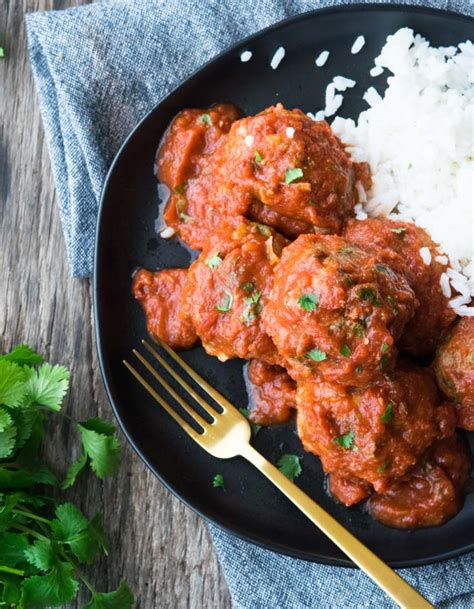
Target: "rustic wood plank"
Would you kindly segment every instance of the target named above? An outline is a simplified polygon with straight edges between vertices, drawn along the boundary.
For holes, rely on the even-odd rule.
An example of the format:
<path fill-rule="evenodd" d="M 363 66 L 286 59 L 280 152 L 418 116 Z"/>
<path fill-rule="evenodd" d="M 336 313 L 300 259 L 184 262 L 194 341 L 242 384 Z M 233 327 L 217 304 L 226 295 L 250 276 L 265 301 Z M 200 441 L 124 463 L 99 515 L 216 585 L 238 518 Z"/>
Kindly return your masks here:
<path fill-rule="evenodd" d="M 27 342 L 45 354 L 50 361 L 63 363 L 73 370 L 72 386 L 64 410 L 80 420 L 98 414 L 108 417 L 112 415 L 99 374 L 92 328 L 92 302 L 90 281 L 70 279 L 55 197 L 54 187 L 31 73 L 27 57 L 23 17 L 25 12 L 81 5 L 86 0 L 3 0 L 0 6 L 0 44 L 5 47 L 7 58 L 0 62 L 0 284 L 0 351 L 18 342 Z M 103 512 L 111 549 L 109 560 L 102 560 L 90 571 L 90 577 L 99 589 L 112 589 L 123 576 L 137 593 L 137 608 L 144 609 L 190 607 L 228 609 L 231 603 L 205 524 L 166 491 L 144 466 L 128 446 L 124 446 L 122 466 L 118 476 L 102 483 L 89 476 L 81 478 L 76 488 L 65 494 L 67 498 L 78 503 L 87 514 Z M 47 453 L 59 474 L 64 474 L 65 465 L 76 455 L 77 443 L 74 433 L 66 420 L 56 420 L 52 425 Z M 68 607 L 76 609 L 85 605 L 87 594 L 81 593 L 77 601 Z"/>

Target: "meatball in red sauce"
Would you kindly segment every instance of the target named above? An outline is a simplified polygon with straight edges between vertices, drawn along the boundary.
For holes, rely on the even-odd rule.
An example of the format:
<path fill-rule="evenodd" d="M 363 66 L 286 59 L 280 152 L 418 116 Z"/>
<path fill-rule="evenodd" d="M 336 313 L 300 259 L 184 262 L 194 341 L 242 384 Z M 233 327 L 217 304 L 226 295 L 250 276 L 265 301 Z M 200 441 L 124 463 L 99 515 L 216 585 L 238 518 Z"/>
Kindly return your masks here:
<path fill-rule="evenodd" d="M 296 383 L 290 378 L 285 369 L 277 365 L 271 365 L 259 360 L 251 360 L 247 368 L 247 375 L 252 406 L 250 413 L 250 418 L 252 422 L 262 425 L 276 424 L 286 422 L 292 415 L 296 406 Z"/>
<path fill-rule="evenodd" d="M 434 364 L 439 387 L 448 397 L 457 403 L 459 419 L 459 426 L 470 431 L 474 431 L 474 317 L 465 317 L 460 319 L 443 344 L 439 347 Z"/>
<path fill-rule="evenodd" d="M 169 269 L 152 272 L 141 268 L 134 277 L 132 291 L 134 296 L 141 304 L 146 317 L 148 331 L 152 337 L 158 337 L 175 349 L 189 349 L 196 343 L 197 337 L 194 327 L 189 319 L 182 315 L 182 295 L 183 287 L 187 279 L 187 269 Z"/>
<path fill-rule="evenodd" d="M 452 324 L 456 316 L 442 292 L 439 279 L 448 266 L 435 260 L 439 253 L 436 245 L 425 231 L 414 224 L 395 221 L 384 218 L 378 218 L 362 221 L 348 220 L 344 232 L 344 237 L 355 245 L 375 251 L 394 271 L 403 275 L 414 291 L 419 303 L 412 320 L 408 322 L 398 344 L 401 350 L 415 356 L 423 356 L 432 353 L 443 336 Z M 426 264 L 420 253 L 422 247 L 429 248 L 431 255 L 431 264 Z"/>
<path fill-rule="evenodd" d="M 393 366 L 396 356 L 395 342 L 412 316 L 418 302 L 404 277 L 395 273 L 375 255 L 367 253 L 338 236 L 302 235 L 284 250 L 281 261 L 275 267 L 273 290 L 263 313 L 265 328 L 286 361 L 285 366 L 295 380 L 311 375 L 329 381 L 358 386 L 363 386 Z"/>
<path fill-rule="evenodd" d="M 447 429 L 443 419 L 454 420 L 454 406 L 440 408 L 438 392 L 430 373 L 424 369 L 408 364 L 403 364 L 403 368 L 399 368 L 364 388 L 351 389 L 334 383 L 315 383 L 312 378 L 298 383 L 297 398 L 297 413 L 298 433 L 305 449 L 320 457 L 325 472 L 344 478 L 358 478 L 371 484 L 379 492 L 384 492 L 392 480 L 404 475 L 418 460 L 436 438 L 444 437 Z"/>
<path fill-rule="evenodd" d="M 416 466 L 400 479 L 393 481 L 384 493 L 373 495 L 369 502 L 369 506 L 372 517 L 388 526 L 398 528 L 417 528 L 441 525 L 456 514 L 462 505 L 463 497 L 463 487 L 469 476 L 471 465 L 469 454 L 465 444 L 458 436 L 453 436 L 435 442 Z"/>
<path fill-rule="evenodd" d="M 187 282 L 184 291 L 184 312 L 189 316 L 204 347 L 208 353 L 217 357 L 222 361 L 237 357 L 245 359 L 257 358 L 272 363 L 278 362 L 278 358 L 274 344 L 265 331 L 261 317 L 261 312 L 268 299 L 273 281 L 273 266 L 278 261 L 286 241 L 266 227 L 268 233 L 262 234 L 258 226 L 248 223 L 242 225 L 241 244 L 236 246 L 231 242 L 231 248 L 226 244 L 216 241 L 213 248 L 204 251 L 189 269 Z"/>

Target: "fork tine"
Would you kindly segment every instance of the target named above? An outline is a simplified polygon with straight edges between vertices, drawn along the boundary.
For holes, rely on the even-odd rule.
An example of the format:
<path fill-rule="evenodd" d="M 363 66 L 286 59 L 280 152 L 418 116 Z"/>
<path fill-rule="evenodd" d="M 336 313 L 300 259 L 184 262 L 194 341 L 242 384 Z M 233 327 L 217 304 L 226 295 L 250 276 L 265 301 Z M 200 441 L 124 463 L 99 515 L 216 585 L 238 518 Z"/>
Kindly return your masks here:
<path fill-rule="evenodd" d="M 219 392 L 210 385 L 196 372 L 172 349 L 163 341 L 157 337 L 156 338 L 157 342 L 187 373 L 202 389 L 220 405 L 223 409 L 240 414 L 234 405 L 230 402 Z M 156 352 L 146 341 L 142 340 L 143 345 L 154 355 Z"/>
<path fill-rule="evenodd" d="M 132 374 L 140 383 L 152 396 L 166 411 L 195 441 L 201 444 L 200 438 L 200 434 L 195 430 L 176 412 L 169 405 L 147 382 L 134 367 L 125 360 L 123 360 L 123 363 Z"/>
<path fill-rule="evenodd" d="M 221 414 L 204 401 L 202 397 L 183 379 L 168 364 L 159 354 L 155 349 L 144 340 L 141 341 L 145 347 L 158 361 L 179 384 L 183 387 L 206 412 L 215 418 L 222 415 Z M 203 379 L 186 364 L 175 352 L 168 348 L 167 351 L 190 375 L 199 385 L 203 386 L 197 379 L 193 377 L 193 374 L 205 383 L 204 379 Z M 212 397 L 224 408 L 223 404 L 203 387 L 207 392 Z M 207 386 L 218 394 L 222 400 L 226 399 L 211 387 Z M 165 348 L 165 344 L 159 344 Z M 232 405 L 227 402 L 228 407 Z"/>
<path fill-rule="evenodd" d="M 203 429 L 207 429 L 210 424 L 195 410 L 189 406 L 173 388 L 169 384 L 152 366 L 137 350 L 133 349 L 132 351 L 139 360 L 166 390 L 181 406 L 186 412 L 200 424 Z M 176 379 L 181 385 L 183 381 L 176 375 Z"/>

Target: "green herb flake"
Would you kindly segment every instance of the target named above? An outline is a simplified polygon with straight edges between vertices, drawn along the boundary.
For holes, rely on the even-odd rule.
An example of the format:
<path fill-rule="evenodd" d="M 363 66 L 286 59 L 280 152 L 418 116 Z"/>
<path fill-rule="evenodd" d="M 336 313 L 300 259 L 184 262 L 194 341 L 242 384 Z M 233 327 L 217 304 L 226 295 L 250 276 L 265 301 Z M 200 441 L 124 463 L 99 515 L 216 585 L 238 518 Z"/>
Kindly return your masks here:
<path fill-rule="evenodd" d="M 327 359 L 327 354 L 317 348 L 313 348 L 312 350 L 307 353 L 305 357 L 310 359 L 316 362 L 321 362 Z"/>
<path fill-rule="evenodd" d="M 233 303 L 233 297 L 232 293 L 229 289 L 225 289 L 225 297 L 221 304 L 216 305 L 216 309 L 220 312 L 227 312 L 231 310 Z"/>
<path fill-rule="evenodd" d="M 205 113 L 200 116 L 200 118 L 201 122 L 207 125 L 211 126 L 212 124 L 212 120 L 210 114 L 206 113 Z"/>
<path fill-rule="evenodd" d="M 245 297 L 244 300 L 245 304 L 250 305 L 248 306 L 254 305 L 259 303 L 262 293 L 261 291 L 256 291 L 249 297 Z"/>
<path fill-rule="evenodd" d="M 184 199 L 178 199 L 176 203 L 176 207 L 178 215 L 179 218 L 185 222 L 189 222 L 192 218 L 186 212 L 185 214 L 186 202 Z"/>
<path fill-rule="evenodd" d="M 314 199 L 310 199 L 308 202 L 308 204 L 312 206 L 316 206 L 317 204 L 317 203 Z"/>
<path fill-rule="evenodd" d="M 260 153 L 257 149 L 256 149 L 255 148 L 254 157 L 256 163 L 261 163 L 263 159 Z"/>
<path fill-rule="evenodd" d="M 384 342 L 381 347 L 380 350 L 382 354 L 386 353 L 390 348 L 389 344 L 388 344 L 385 342 Z"/>
<path fill-rule="evenodd" d="M 350 356 L 352 352 L 350 348 L 347 344 L 343 344 L 341 348 L 340 349 L 340 353 L 345 357 L 350 357 Z"/>
<path fill-rule="evenodd" d="M 389 460 L 387 460 L 382 463 L 382 465 L 377 469 L 378 473 L 385 473 L 389 468 L 391 464 Z"/>
<path fill-rule="evenodd" d="M 252 431 L 253 436 L 255 437 L 258 433 L 260 430 L 262 426 L 252 422 L 250 419 L 250 413 L 248 408 L 240 408 L 239 410 L 249 421 Z"/>
<path fill-rule="evenodd" d="M 0 58 L 4 58 L 5 56 L 4 48 L 2 47 L 0 47 Z"/>
<path fill-rule="evenodd" d="M 186 182 L 185 182 L 178 184 L 174 189 L 175 193 L 181 195 L 183 195 L 186 189 Z"/>
<path fill-rule="evenodd" d="M 387 266 L 386 266 L 382 264 L 375 264 L 375 270 L 380 273 L 389 274 L 390 274 L 390 271 Z"/>
<path fill-rule="evenodd" d="M 357 366 L 355 369 L 356 374 L 360 375 L 363 371 L 363 367 L 361 366 Z"/>
<path fill-rule="evenodd" d="M 216 474 L 213 479 L 213 481 L 212 483 L 214 488 L 221 488 L 224 490 L 225 490 L 224 479 L 222 475 L 223 474 Z"/>
<path fill-rule="evenodd" d="M 272 233 L 271 229 L 267 225 L 258 223 L 254 223 L 259 233 L 264 236 L 268 237 L 272 235 Z"/>
<path fill-rule="evenodd" d="M 337 445 L 341 448 L 347 449 L 351 449 L 353 448 L 354 440 L 355 435 L 353 431 L 351 431 L 347 433 L 337 437 L 333 438 L 333 443 Z"/>
<path fill-rule="evenodd" d="M 391 295 L 387 295 L 387 301 L 391 309 L 393 316 L 397 316 L 399 312 L 397 300 Z"/>
<path fill-rule="evenodd" d="M 381 304 L 380 300 L 377 297 L 375 290 L 371 288 L 367 287 L 361 287 L 358 293 L 359 298 L 364 301 L 374 305 L 375 306 L 380 306 Z"/>
<path fill-rule="evenodd" d="M 382 423 L 387 424 L 392 420 L 394 406 L 393 402 L 389 401 L 381 417 L 381 419 Z"/>
<path fill-rule="evenodd" d="M 390 358 L 391 359 L 389 354 L 383 354 L 381 358 L 381 362 L 380 366 L 382 370 L 384 370 L 390 362 Z"/>
<path fill-rule="evenodd" d="M 338 250 L 339 253 L 344 254 L 350 254 L 354 251 L 352 247 L 343 247 Z"/>
<path fill-rule="evenodd" d="M 355 336 L 359 338 L 363 338 L 365 335 L 365 331 L 367 327 L 365 320 L 360 320 L 354 324 L 352 331 Z"/>
<path fill-rule="evenodd" d="M 288 479 L 292 481 L 301 474 L 302 470 L 301 463 L 300 465 L 301 458 L 296 455 L 292 454 L 283 454 L 277 462 L 277 466 L 280 472 L 284 474 Z"/>
<path fill-rule="evenodd" d="M 398 227 L 400 228 L 395 228 L 391 229 L 391 233 L 392 232 L 396 234 L 403 234 L 408 229 L 405 227 Z"/>
<path fill-rule="evenodd" d="M 297 299 L 298 304 L 303 310 L 308 312 L 312 312 L 317 309 L 319 303 L 320 295 L 312 293 L 306 293 Z"/>
<path fill-rule="evenodd" d="M 242 284 L 239 286 L 244 292 L 252 292 L 255 288 L 254 284 L 251 282 L 247 282 Z"/>
<path fill-rule="evenodd" d="M 297 180 L 303 177 L 303 172 L 301 168 L 288 168 L 285 173 L 285 184 L 288 185 Z"/>
<path fill-rule="evenodd" d="M 205 263 L 209 268 L 214 269 L 218 267 L 222 262 L 223 261 L 221 257 L 219 256 L 219 252 L 214 252 L 206 259 Z"/>

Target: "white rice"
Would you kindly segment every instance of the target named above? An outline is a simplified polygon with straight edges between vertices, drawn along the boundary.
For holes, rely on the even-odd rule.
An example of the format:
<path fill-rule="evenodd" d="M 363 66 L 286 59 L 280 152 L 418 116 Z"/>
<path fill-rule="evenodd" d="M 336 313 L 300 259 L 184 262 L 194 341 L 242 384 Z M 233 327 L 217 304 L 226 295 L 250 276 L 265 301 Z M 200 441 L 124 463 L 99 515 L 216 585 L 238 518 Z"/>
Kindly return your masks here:
<path fill-rule="evenodd" d="M 365 44 L 365 40 L 364 36 L 361 35 L 357 37 L 352 46 L 351 51 L 352 54 L 358 54 Z"/>
<path fill-rule="evenodd" d="M 272 58 L 270 64 L 273 70 L 276 70 L 283 59 L 285 55 L 285 48 L 280 46 L 275 53 Z"/>
<path fill-rule="evenodd" d="M 314 116 L 314 120 L 316 121 L 320 121 L 325 119 L 325 115 L 324 110 L 321 110 L 317 112 L 316 113 Z"/>
<path fill-rule="evenodd" d="M 252 52 L 247 50 L 241 53 L 240 58 L 241 62 L 248 62 L 252 57 Z"/>
<path fill-rule="evenodd" d="M 350 79 L 343 76 L 335 76 L 332 82 L 334 83 L 336 90 L 343 92 L 344 91 L 349 88 L 353 88 L 356 84 L 356 81 Z"/>
<path fill-rule="evenodd" d="M 175 229 L 171 227 L 167 227 L 160 232 L 160 237 L 164 239 L 169 239 L 174 236 L 175 232 Z"/>
<path fill-rule="evenodd" d="M 375 66 L 370 70 L 370 74 L 373 78 L 382 74 L 384 70 L 383 69 L 381 66 Z"/>
<path fill-rule="evenodd" d="M 292 127 L 287 127 L 286 130 L 286 136 L 290 139 L 292 139 L 294 135 L 295 131 L 296 130 Z"/>
<path fill-rule="evenodd" d="M 343 96 L 339 94 L 336 94 L 336 91 L 344 91 L 355 86 L 356 81 L 342 76 L 335 76 L 331 82 L 327 85 L 325 93 L 325 106 L 323 118 L 334 115 L 341 106 L 343 102 Z"/>
<path fill-rule="evenodd" d="M 428 247 L 424 246 L 426 247 L 421 247 L 419 250 L 420 255 L 425 265 L 429 266 L 431 263 L 432 258 L 431 253 Z"/>
<path fill-rule="evenodd" d="M 323 67 L 326 63 L 329 56 L 329 51 L 325 50 L 320 53 L 318 57 L 316 58 L 315 63 L 317 67 Z"/>
<path fill-rule="evenodd" d="M 455 47 L 435 48 L 409 28 L 402 28 L 389 38 L 375 62 L 375 68 L 387 69 L 394 74 L 387 79 L 388 87 L 383 97 L 372 87 L 363 95 L 370 107 L 360 114 L 357 123 L 349 119 L 336 118 L 331 126 L 356 161 L 369 161 L 373 183 L 363 210 L 372 218 L 383 215 L 405 221 L 412 221 L 427 230 L 439 247 L 433 255 L 442 265 L 449 261 L 450 267 L 439 281 L 445 297 L 452 296 L 451 305 L 459 315 L 474 315 L 474 307 L 466 306 L 474 295 L 473 229 L 474 157 L 473 145 L 474 115 L 474 45 L 468 41 Z"/>

